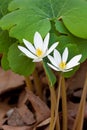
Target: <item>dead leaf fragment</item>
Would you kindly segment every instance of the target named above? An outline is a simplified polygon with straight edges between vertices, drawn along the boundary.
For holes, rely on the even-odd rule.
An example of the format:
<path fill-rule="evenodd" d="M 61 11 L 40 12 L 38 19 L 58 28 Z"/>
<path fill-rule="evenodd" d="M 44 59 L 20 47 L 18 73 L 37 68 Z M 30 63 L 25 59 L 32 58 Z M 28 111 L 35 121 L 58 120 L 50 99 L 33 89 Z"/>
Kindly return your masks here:
<path fill-rule="evenodd" d="M 79 70 L 76 71 L 76 72 L 71 78 L 67 79 L 67 86 L 70 90 L 71 91 L 75 90 L 79 88 L 83 88 L 86 74 L 87 70 L 87 60 L 81 64 Z"/>
<path fill-rule="evenodd" d="M 0 127 L 1 130 L 33 130 L 31 126 L 18 126 L 20 127 L 16 126 L 2 125 L 4 126 Z"/>
<path fill-rule="evenodd" d="M 24 77 L 17 74 L 16 74 L 10 70 L 6 71 L 4 71 L 0 66 L 0 95 L 7 91 L 12 90 L 10 89 L 18 88 L 20 86 L 24 84 Z"/>
<path fill-rule="evenodd" d="M 23 105 L 23 106 L 17 109 L 21 116 L 25 124 L 28 125 L 34 124 L 36 121 L 34 117 L 34 114 L 28 109 L 26 105 Z"/>
<path fill-rule="evenodd" d="M 15 108 L 11 115 L 8 119 L 7 123 L 9 124 L 7 125 L 14 126 L 23 126 L 24 124 L 23 120 L 17 109 L 18 108 Z"/>
<path fill-rule="evenodd" d="M 4 102 L 2 103 L 1 101 L 0 106 L 0 125 L 1 125 L 8 119 L 4 118 L 6 113 L 10 108 L 11 107 L 7 105 L 6 102 Z"/>
<path fill-rule="evenodd" d="M 27 105 L 29 109 L 33 109 L 31 110 L 35 115 L 37 123 L 41 122 L 50 117 L 50 111 L 46 104 L 37 96 L 30 91 L 26 91 L 24 94 L 24 91 L 22 95 L 23 97 L 20 96 L 19 102 L 19 106 L 24 105 L 22 104 L 26 104 Z"/>
<path fill-rule="evenodd" d="M 8 121 L 8 125 L 13 126 L 17 126 L 30 125 L 34 124 L 36 121 L 32 112 L 28 110 L 30 109 L 26 108 L 28 107 L 24 105 L 19 108 L 14 108 L 14 110 L 8 119 L 7 123 Z"/>

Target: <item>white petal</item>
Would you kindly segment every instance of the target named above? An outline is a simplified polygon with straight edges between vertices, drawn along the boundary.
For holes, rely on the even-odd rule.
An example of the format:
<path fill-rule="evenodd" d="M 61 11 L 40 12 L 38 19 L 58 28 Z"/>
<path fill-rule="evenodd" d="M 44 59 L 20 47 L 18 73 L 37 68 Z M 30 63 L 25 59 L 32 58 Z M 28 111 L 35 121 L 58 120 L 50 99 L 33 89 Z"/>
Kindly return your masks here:
<path fill-rule="evenodd" d="M 63 54 L 62 55 L 62 61 L 66 63 L 68 58 L 68 50 L 67 46 L 64 50 Z"/>
<path fill-rule="evenodd" d="M 48 58 L 53 65 L 57 67 L 59 65 L 57 64 L 56 63 L 56 62 L 54 58 L 52 56 L 48 55 Z"/>
<path fill-rule="evenodd" d="M 28 57 L 32 59 L 38 58 L 28 50 L 25 48 L 21 46 L 18 46 L 19 49 Z"/>
<path fill-rule="evenodd" d="M 49 40 L 50 34 L 48 33 L 45 38 L 44 40 L 43 51 L 45 52 L 48 48 Z"/>
<path fill-rule="evenodd" d="M 43 60 L 44 59 L 39 58 L 38 59 L 34 59 L 33 62 L 39 62 Z"/>
<path fill-rule="evenodd" d="M 55 43 L 51 46 L 47 52 L 46 56 L 47 55 L 48 55 L 57 47 L 58 43 L 57 41 L 56 43 Z"/>
<path fill-rule="evenodd" d="M 71 65 L 70 64 L 66 66 L 68 67 L 65 69 L 70 69 L 71 68 L 79 65 L 81 63 L 76 63 Z"/>
<path fill-rule="evenodd" d="M 60 71 L 60 70 L 51 64 L 49 63 L 47 63 L 49 67 L 56 71 Z"/>
<path fill-rule="evenodd" d="M 80 64 L 79 61 L 81 59 L 82 55 L 79 55 L 75 56 L 68 62 L 66 66 L 67 66 L 67 69 L 69 69 L 76 66 Z"/>
<path fill-rule="evenodd" d="M 38 48 L 42 49 L 43 44 L 43 40 L 41 36 L 37 31 L 34 36 L 34 45 L 36 49 Z"/>
<path fill-rule="evenodd" d="M 33 45 L 31 45 L 33 44 L 27 41 L 28 40 L 23 39 L 23 41 L 25 45 L 31 52 L 35 54 L 36 51 Z"/>
<path fill-rule="evenodd" d="M 64 72 L 68 72 L 74 69 L 66 69 L 62 71 Z"/>
<path fill-rule="evenodd" d="M 55 49 L 54 52 L 54 58 L 56 62 L 56 63 L 58 66 L 61 62 L 61 54 L 59 53 L 60 52 Z"/>

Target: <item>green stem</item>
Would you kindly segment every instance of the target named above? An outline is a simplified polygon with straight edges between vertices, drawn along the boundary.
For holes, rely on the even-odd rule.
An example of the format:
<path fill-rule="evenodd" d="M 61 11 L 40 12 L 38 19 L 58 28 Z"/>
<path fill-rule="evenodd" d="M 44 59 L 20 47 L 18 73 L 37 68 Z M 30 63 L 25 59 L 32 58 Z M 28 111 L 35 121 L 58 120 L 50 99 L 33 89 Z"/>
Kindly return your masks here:
<path fill-rule="evenodd" d="M 63 126 L 62 130 L 67 130 L 67 100 L 66 93 L 65 80 L 63 76 L 62 77 L 61 87 L 62 99 L 62 107 L 63 121 Z"/>
<path fill-rule="evenodd" d="M 33 87 L 31 82 L 30 77 L 25 77 L 26 87 L 29 89 L 27 90 L 33 91 Z"/>
<path fill-rule="evenodd" d="M 47 74 L 46 69 L 44 64 L 45 62 L 44 61 L 42 62 L 45 73 L 47 78 L 50 91 L 51 103 L 51 118 L 50 123 L 49 130 L 53 130 L 54 117 L 55 115 L 54 116 L 55 112 L 56 100 L 56 96 L 54 87 L 52 86 L 50 82 L 49 77 Z"/>
<path fill-rule="evenodd" d="M 82 130 L 83 126 L 84 114 L 85 107 L 86 101 L 85 99 L 83 102 L 83 105 L 80 112 L 81 112 L 79 117 L 76 130 Z"/>
<path fill-rule="evenodd" d="M 38 96 L 42 99 L 42 88 L 40 80 L 37 72 L 36 69 L 35 69 L 33 73 L 33 75 L 35 86 L 36 92 Z"/>
<path fill-rule="evenodd" d="M 79 107 L 78 111 L 75 122 L 73 128 L 73 130 L 78 130 L 79 127 L 79 130 L 82 130 L 83 125 L 84 113 L 85 106 L 86 100 L 87 86 L 87 76 L 86 74 L 86 78 L 84 86 L 82 95 Z"/>
<path fill-rule="evenodd" d="M 60 75 L 58 88 L 57 101 L 55 112 L 55 116 L 54 120 L 53 129 L 54 130 L 55 126 L 57 120 L 58 122 L 58 128 L 56 129 L 60 130 L 60 126 L 59 119 L 58 111 L 59 105 L 60 93 L 61 84 L 62 76 Z"/>
<path fill-rule="evenodd" d="M 56 103 L 56 99 L 54 87 L 50 86 L 49 85 L 51 99 L 51 119 L 50 123 L 49 130 L 54 130 L 53 127 L 54 119 L 54 115 Z"/>

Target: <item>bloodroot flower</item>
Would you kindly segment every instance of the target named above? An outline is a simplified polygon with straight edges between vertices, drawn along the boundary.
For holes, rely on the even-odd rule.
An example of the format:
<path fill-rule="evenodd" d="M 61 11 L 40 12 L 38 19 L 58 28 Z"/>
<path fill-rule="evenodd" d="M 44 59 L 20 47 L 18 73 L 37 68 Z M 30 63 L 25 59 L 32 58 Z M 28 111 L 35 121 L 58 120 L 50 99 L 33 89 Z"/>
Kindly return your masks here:
<path fill-rule="evenodd" d="M 43 58 L 47 56 L 57 47 L 58 43 L 59 42 L 54 43 L 48 50 L 49 38 L 50 37 L 49 32 L 44 39 L 44 42 L 41 36 L 37 31 L 34 36 L 34 46 L 32 45 L 33 44 L 28 41 L 24 39 L 23 40 L 24 43 L 26 47 L 20 46 L 17 47 L 28 57 L 34 60 L 32 61 L 34 62 L 38 62 L 43 60 Z"/>
<path fill-rule="evenodd" d="M 54 54 L 54 57 L 53 57 L 49 55 L 48 56 L 49 61 L 50 59 L 51 64 L 49 63 L 47 63 L 48 65 L 49 66 L 56 71 L 67 72 L 73 70 L 73 66 L 74 67 L 80 64 L 79 62 L 82 56 L 81 54 L 74 56 L 67 64 L 68 54 L 68 48 L 66 47 L 61 57 L 61 53 L 60 55 L 59 51 L 56 50 L 55 48 L 53 56 Z"/>

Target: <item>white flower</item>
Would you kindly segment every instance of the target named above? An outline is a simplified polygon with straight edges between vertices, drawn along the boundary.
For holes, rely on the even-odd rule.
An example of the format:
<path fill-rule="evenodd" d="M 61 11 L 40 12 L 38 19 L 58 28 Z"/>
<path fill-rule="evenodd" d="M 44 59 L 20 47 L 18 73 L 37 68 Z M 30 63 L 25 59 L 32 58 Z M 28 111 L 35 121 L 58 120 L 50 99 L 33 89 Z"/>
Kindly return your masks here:
<path fill-rule="evenodd" d="M 82 55 L 81 54 L 74 56 L 67 64 L 68 54 L 68 48 L 66 47 L 62 55 L 61 57 L 61 55 L 55 48 L 53 56 L 54 54 L 54 57 L 53 57 L 49 55 L 48 56 L 49 61 L 50 59 L 51 64 L 49 63 L 47 63 L 51 68 L 57 71 L 67 72 L 72 70 L 73 68 L 74 67 L 80 64 L 79 61 L 81 59 Z"/>
<path fill-rule="evenodd" d="M 41 36 L 37 31 L 34 36 L 34 46 L 32 45 L 33 44 L 28 41 L 24 39 L 23 40 L 24 43 L 26 47 L 18 46 L 19 49 L 28 57 L 34 60 L 32 61 L 34 62 L 38 62 L 42 60 L 43 60 L 43 58 L 47 56 L 57 47 L 58 43 L 59 42 L 54 43 L 48 50 L 49 38 L 50 37 L 49 32 L 44 39 L 44 42 Z"/>

